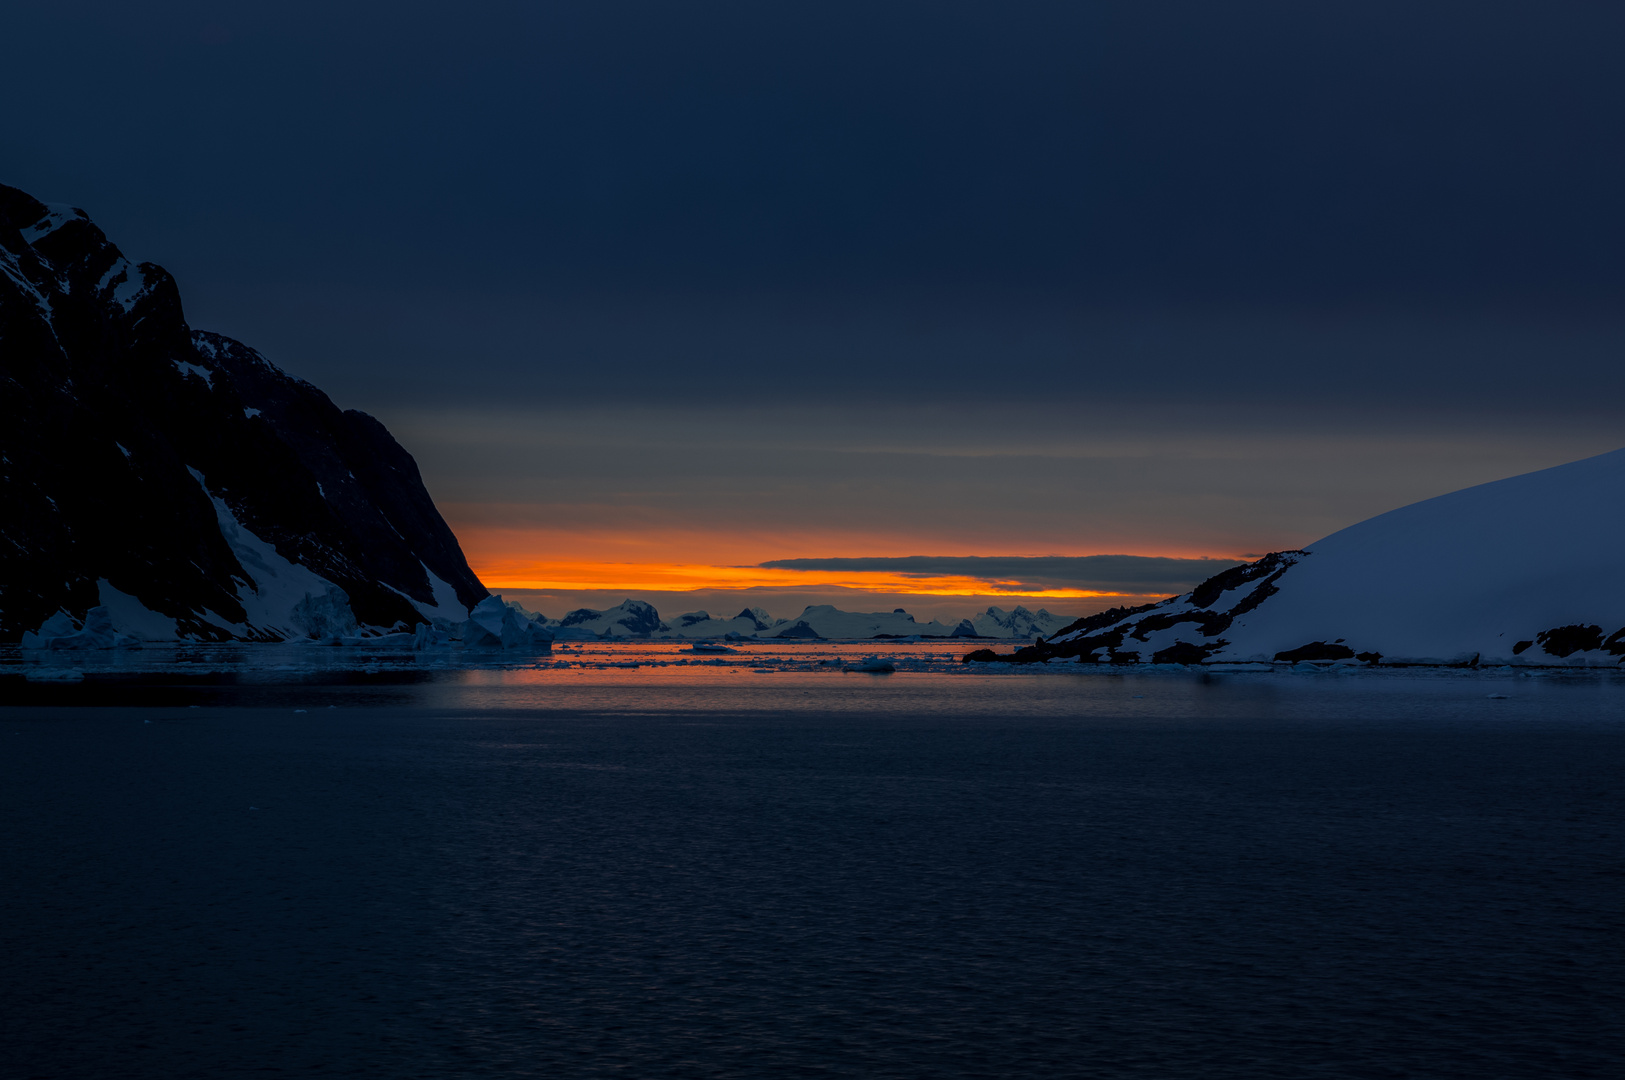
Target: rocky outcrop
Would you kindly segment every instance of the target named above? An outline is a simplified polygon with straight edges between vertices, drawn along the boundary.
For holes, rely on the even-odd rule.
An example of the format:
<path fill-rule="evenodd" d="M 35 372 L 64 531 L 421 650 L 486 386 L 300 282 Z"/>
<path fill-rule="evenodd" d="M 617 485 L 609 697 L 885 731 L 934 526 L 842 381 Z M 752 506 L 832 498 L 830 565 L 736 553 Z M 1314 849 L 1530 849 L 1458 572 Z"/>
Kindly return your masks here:
<path fill-rule="evenodd" d="M 188 327 L 176 283 L 160 266 L 130 262 L 81 211 L 0 186 L 0 506 L 0 641 L 15 641 L 61 611 L 82 622 L 92 607 L 190 639 L 278 640 L 365 628 L 406 628 L 438 617 L 457 622 L 487 594 L 424 488 L 414 460 L 373 417 L 337 408 L 320 390 L 283 372 L 241 342 Z"/>

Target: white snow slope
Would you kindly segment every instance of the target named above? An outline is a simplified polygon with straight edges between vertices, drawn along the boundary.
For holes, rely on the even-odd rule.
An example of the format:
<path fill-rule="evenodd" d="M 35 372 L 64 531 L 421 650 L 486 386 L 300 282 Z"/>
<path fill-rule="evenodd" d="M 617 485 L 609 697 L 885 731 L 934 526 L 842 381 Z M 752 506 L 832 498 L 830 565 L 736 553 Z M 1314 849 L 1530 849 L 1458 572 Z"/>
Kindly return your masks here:
<path fill-rule="evenodd" d="M 1188 662 L 1301 660 L 1325 663 L 1379 656 L 1381 663 L 1618 665 L 1625 654 L 1625 460 L 1624 449 L 1561 466 L 1474 487 L 1391 511 L 1332 534 L 1300 552 L 1285 552 L 1217 576 L 1190 593 L 1113 623 L 1090 626 L 1052 639 L 1048 647 L 1100 642 L 1080 658 L 1152 660 L 1173 648 Z"/>
<path fill-rule="evenodd" d="M 200 471 L 188 468 L 214 504 L 221 533 L 251 580 L 239 583 L 237 592 L 248 618 L 247 626 L 231 623 L 211 611 L 200 612 L 203 617 L 232 632 L 234 636 L 280 640 L 355 634 L 358 628 L 345 591 L 305 567 L 287 560 L 271 545 L 240 524 L 224 500 L 212 493 Z"/>

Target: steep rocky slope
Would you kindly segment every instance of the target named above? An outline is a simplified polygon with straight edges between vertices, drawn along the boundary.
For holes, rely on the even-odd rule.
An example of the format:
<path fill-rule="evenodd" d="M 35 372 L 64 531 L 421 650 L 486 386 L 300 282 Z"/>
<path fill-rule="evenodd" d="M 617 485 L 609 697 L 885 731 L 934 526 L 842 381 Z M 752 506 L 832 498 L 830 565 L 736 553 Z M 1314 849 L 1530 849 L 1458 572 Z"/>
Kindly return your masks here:
<path fill-rule="evenodd" d="M 147 636 L 266 640 L 414 624 L 438 616 L 459 620 L 487 594 L 425 490 L 414 461 L 372 416 L 339 409 L 316 387 L 283 373 L 246 345 L 188 327 L 174 279 L 154 263 L 132 264 L 77 208 L 43 204 L 23 192 L 0 185 L 0 505 L 0 641 L 14 641 L 61 610 L 81 619 L 90 608 L 105 604 L 120 628 Z"/>

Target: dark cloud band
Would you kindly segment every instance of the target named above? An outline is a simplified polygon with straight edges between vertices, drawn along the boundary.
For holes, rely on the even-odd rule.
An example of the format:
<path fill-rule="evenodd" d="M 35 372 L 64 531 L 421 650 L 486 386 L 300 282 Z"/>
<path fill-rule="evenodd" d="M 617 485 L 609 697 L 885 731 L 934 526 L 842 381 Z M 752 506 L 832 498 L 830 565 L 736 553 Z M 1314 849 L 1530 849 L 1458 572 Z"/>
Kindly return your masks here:
<path fill-rule="evenodd" d="M 934 556 L 782 559 L 759 564 L 764 568 L 820 572 L 882 572 L 924 577 L 955 575 L 1002 581 L 1016 581 L 1026 585 L 1110 590 L 1179 591 L 1238 563 L 1219 559 L 1190 559 L 1120 555 L 1094 555 L 1090 556 Z"/>

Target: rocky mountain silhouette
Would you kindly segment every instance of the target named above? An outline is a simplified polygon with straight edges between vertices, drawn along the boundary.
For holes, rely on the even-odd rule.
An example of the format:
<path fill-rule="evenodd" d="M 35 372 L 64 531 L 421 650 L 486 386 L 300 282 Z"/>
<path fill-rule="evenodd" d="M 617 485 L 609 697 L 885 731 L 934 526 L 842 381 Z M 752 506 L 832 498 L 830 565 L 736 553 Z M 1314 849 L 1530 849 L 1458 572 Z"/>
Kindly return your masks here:
<path fill-rule="evenodd" d="M 319 389 L 278 369 L 250 346 L 187 325 L 177 284 L 159 265 L 130 262 L 83 213 L 0 185 L 0 549 L 0 641 L 12 641 L 62 612 L 81 620 L 91 608 L 106 606 L 121 630 L 208 640 L 276 640 L 377 628 L 407 629 L 438 617 L 459 620 L 487 594 L 431 500 L 413 459 L 373 416 L 336 407 Z"/>

